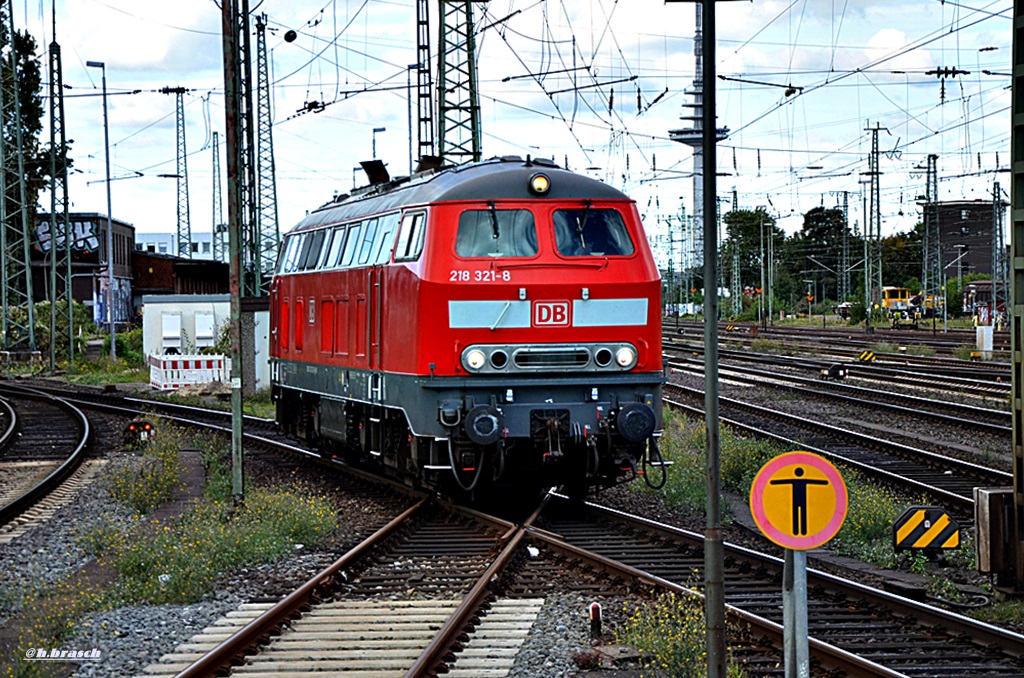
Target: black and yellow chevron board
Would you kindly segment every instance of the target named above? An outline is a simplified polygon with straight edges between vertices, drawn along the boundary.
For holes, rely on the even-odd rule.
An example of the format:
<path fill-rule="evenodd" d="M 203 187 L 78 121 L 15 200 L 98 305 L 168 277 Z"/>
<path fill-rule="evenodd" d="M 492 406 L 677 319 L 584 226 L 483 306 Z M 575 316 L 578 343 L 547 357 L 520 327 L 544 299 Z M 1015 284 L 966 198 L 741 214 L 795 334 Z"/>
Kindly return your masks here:
<path fill-rule="evenodd" d="M 861 353 L 859 357 L 860 361 L 875 361 L 875 352 L 868 350 L 866 350 Z"/>
<path fill-rule="evenodd" d="M 944 509 L 937 507 L 915 506 L 908 509 L 894 524 L 894 547 L 895 551 L 955 549 L 960 547 L 960 529 L 958 524 Z"/>

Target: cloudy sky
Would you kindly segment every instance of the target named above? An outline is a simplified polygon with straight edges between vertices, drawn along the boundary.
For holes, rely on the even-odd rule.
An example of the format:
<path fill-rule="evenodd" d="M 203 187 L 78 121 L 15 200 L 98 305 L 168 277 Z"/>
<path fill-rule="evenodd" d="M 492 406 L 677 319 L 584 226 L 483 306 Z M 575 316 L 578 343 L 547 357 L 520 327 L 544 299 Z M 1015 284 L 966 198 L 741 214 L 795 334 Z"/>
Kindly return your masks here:
<path fill-rule="evenodd" d="M 716 3 L 718 121 L 731 132 L 719 148 L 719 195 L 745 208 L 766 205 L 793 231 L 799 214 L 818 205 L 835 206 L 845 191 L 853 220 L 862 223 L 861 204 L 871 138 L 867 128 L 879 127 L 883 233 L 908 230 L 918 218 L 917 196 L 924 194 L 927 155 L 937 154 L 942 199 L 990 199 L 995 180 L 1007 191 L 1010 133 L 1011 0 L 740 0 Z M 622 188 L 636 198 L 651 230 L 682 210 L 692 214 L 691 149 L 670 140 L 668 131 L 685 127 L 694 75 L 695 4 L 658 0 L 495 0 L 476 4 L 484 157 L 513 154 L 549 157 Z M 100 69 L 86 67 L 87 60 L 106 63 L 111 151 L 113 215 L 144 232 L 174 232 L 177 224 L 177 181 L 157 175 L 176 173 L 175 97 L 158 92 L 163 87 L 184 87 L 191 229 L 209 232 L 212 222 L 212 135 L 220 133 L 222 166 L 226 166 L 220 7 L 212 0 L 56 0 L 57 40 L 62 47 L 67 130 L 77 170 L 69 184 L 73 210 L 106 213 Z M 266 14 L 275 124 L 273 129 L 281 228 L 285 231 L 306 213 L 363 178 L 353 168 L 376 152 L 395 176 L 410 170 L 408 66 L 416 62 L 415 0 L 250 0 L 254 14 Z M 15 1 L 15 22 L 35 35 L 42 51 L 52 40 L 52 0 Z M 943 79 L 929 72 L 944 68 L 953 74 Z M 431 35 L 436 42 L 437 16 L 431 17 Z M 291 43 L 283 39 L 289 29 L 298 35 Z"/>

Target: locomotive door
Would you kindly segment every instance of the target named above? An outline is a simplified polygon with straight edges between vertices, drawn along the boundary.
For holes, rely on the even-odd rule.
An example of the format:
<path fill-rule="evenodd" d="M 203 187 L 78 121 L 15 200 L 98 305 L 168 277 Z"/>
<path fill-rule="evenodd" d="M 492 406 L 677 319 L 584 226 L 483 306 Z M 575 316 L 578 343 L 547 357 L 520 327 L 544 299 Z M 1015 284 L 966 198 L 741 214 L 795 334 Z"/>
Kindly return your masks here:
<path fill-rule="evenodd" d="M 382 266 L 374 266 L 369 269 L 368 306 L 368 366 L 372 369 L 382 370 L 382 348 L 381 343 L 382 331 L 383 283 L 384 279 Z"/>

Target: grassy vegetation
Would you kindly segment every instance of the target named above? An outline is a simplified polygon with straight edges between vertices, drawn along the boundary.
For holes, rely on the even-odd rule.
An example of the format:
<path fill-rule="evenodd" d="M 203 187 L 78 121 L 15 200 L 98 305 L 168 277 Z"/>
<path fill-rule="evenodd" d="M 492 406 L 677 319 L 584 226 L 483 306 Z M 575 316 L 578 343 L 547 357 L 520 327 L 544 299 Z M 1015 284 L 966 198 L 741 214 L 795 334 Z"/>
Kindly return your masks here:
<path fill-rule="evenodd" d="M 246 566 L 273 561 L 304 547 L 312 547 L 338 527 L 337 516 L 330 499 L 298 484 L 269 488 L 249 488 L 243 502 L 235 503 L 231 497 L 229 451 L 225 438 L 211 433 L 192 437 L 173 427 L 163 426 L 154 441 L 140 452 L 123 455 L 100 480 L 115 499 L 133 511 L 147 513 L 174 496 L 181 483 L 182 464 L 177 451 L 186 447 L 200 449 L 207 478 L 204 497 L 190 506 L 180 517 L 164 522 L 129 517 L 116 511 L 82 529 L 77 539 L 80 546 L 114 574 L 114 584 L 102 587 L 75 572 L 59 582 L 39 586 L 38 590 L 13 592 L 7 602 L 17 609 L 5 626 L 17 651 L 10 657 L 0 657 L 0 677 L 56 676 L 57 663 L 26 660 L 24 648 L 54 648 L 73 636 L 77 626 L 88 613 L 127 605 L 195 602 L 223 576 Z"/>
<path fill-rule="evenodd" d="M 669 593 L 658 597 L 655 601 L 627 610 L 627 620 L 616 632 L 616 642 L 636 647 L 645 658 L 645 665 L 655 671 L 655 675 L 668 675 L 674 678 L 702 678 L 707 675 L 705 614 L 703 600 L 700 596 Z M 727 675 L 731 678 L 742 678 L 745 674 L 740 666 L 730 659 L 727 663 Z"/>
<path fill-rule="evenodd" d="M 839 466 L 849 493 L 849 508 L 842 529 L 829 543 L 829 548 L 835 552 L 886 567 L 909 567 L 909 555 L 895 554 L 892 547 L 892 523 L 911 505 L 926 503 L 923 498 L 903 495 L 868 480 L 855 470 Z M 690 421 L 687 417 L 668 412 L 665 417 L 665 434 L 662 440 L 662 453 L 674 462 L 667 485 L 660 491 L 669 505 L 684 513 L 701 513 L 706 505 L 706 482 L 704 470 L 705 434 L 703 421 Z M 789 450 L 770 442 L 737 436 L 726 426 L 720 431 L 720 461 L 722 490 L 747 497 L 758 470 L 770 459 Z M 973 549 L 963 547 L 948 558 L 958 558 L 968 563 L 973 556 Z"/>

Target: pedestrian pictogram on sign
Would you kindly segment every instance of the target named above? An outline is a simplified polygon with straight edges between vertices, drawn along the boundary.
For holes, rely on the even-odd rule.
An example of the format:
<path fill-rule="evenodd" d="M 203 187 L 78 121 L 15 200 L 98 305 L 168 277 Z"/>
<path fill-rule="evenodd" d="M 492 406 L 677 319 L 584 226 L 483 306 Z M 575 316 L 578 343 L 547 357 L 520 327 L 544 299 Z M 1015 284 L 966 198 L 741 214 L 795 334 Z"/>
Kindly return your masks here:
<path fill-rule="evenodd" d="M 920 506 L 912 506 L 893 524 L 894 544 L 895 551 L 913 550 L 959 549 L 960 543 L 959 525 L 946 511 L 938 507 Z"/>
<path fill-rule="evenodd" d="M 845 518 L 848 505 L 847 489 L 839 472 L 831 463 L 819 455 L 802 451 L 794 451 L 774 457 L 760 469 L 751 487 L 750 505 L 754 519 L 766 537 L 783 547 L 796 550 L 807 550 L 821 546 L 837 534 Z"/>

